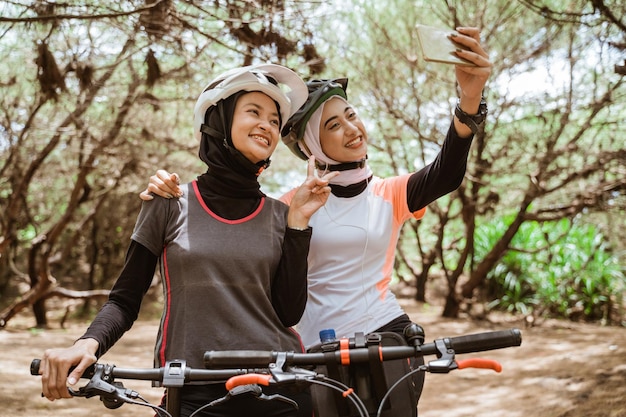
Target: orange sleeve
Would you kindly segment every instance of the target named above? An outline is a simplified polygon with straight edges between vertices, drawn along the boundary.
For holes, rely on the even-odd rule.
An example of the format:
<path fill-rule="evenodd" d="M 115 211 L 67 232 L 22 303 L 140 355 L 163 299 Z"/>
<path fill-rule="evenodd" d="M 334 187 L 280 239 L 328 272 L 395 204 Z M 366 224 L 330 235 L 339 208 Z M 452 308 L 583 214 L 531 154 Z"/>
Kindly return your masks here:
<path fill-rule="evenodd" d="M 289 206 L 297 189 L 295 188 L 282 195 L 282 196 L 278 199 Z"/>

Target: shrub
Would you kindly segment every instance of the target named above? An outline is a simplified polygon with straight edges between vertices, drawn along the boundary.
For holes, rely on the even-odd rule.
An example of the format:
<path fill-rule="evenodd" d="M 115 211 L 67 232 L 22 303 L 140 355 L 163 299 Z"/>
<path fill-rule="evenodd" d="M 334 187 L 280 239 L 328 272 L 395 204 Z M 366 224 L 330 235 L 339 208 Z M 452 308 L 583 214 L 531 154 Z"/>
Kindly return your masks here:
<path fill-rule="evenodd" d="M 626 270 L 612 252 L 608 242 L 595 226 L 587 224 L 578 224 L 566 218 L 558 221 L 541 223 L 530 221 L 523 224 L 513 240 L 510 249 L 488 276 L 489 307 L 510 312 L 518 312 L 525 315 L 533 313 L 577 320 L 588 320 L 619 321 L 623 299 L 623 293 L 626 287 Z M 483 257 L 500 237 L 508 224 L 507 218 L 501 218 L 478 228 L 475 241 L 476 257 Z"/>

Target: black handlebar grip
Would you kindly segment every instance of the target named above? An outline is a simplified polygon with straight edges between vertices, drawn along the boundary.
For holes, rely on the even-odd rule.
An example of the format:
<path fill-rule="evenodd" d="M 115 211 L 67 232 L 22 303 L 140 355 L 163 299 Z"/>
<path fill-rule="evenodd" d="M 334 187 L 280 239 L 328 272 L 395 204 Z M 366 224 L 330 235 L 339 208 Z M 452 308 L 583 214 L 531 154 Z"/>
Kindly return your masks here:
<path fill-rule="evenodd" d="M 485 351 L 509 347 L 520 346 L 522 341 L 521 331 L 518 329 L 509 329 L 500 331 L 480 333 L 455 337 L 447 338 L 443 338 L 446 347 L 453 349 L 456 354 L 460 354 Z"/>
<path fill-rule="evenodd" d="M 206 367 L 210 369 L 236 367 L 240 368 L 257 367 L 267 367 L 276 360 L 276 354 L 271 351 L 240 350 L 242 351 L 206 351 L 204 354 L 204 363 Z"/>
<path fill-rule="evenodd" d="M 33 359 L 30 366 L 30 374 L 35 376 L 39 375 L 39 370 L 41 362 L 41 360 L 39 359 Z"/>
<path fill-rule="evenodd" d="M 41 359 L 36 358 L 31 361 L 30 370 L 30 374 L 34 376 L 40 375 Z M 92 364 L 85 370 L 81 377 L 82 378 L 90 378 L 94 375 L 95 369 L 95 364 Z M 75 368 L 75 366 L 71 366 L 69 370 L 68 374 L 72 372 Z"/>

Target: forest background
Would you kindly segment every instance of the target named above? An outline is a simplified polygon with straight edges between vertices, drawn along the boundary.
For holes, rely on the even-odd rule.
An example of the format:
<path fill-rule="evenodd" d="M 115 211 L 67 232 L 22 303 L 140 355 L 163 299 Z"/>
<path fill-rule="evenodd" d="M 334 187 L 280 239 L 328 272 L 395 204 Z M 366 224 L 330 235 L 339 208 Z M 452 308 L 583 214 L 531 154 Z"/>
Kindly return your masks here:
<path fill-rule="evenodd" d="M 626 4 L 616 0 L 588 0 L 340 1 L 185 1 L 157 0 L 108 2 L 66 1 L 0 1 L 0 257 L 0 329 L 25 310 L 33 314 L 35 327 L 47 327 L 52 319 L 62 324 L 71 316 L 89 317 L 101 304 L 121 268 L 140 203 L 138 195 L 158 167 L 177 172 L 188 182 L 204 171 L 191 130 L 193 104 L 201 90 L 216 73 L 237 66 L 270 61 L 289 66 L 305 78 L 349 77 L 348 95 L 367 124 L 371 137 L 369 161 L 375 173 L 383 177 L 413 171 L 431 162 L 441 145 L 457 98 L 453 67 L 423 61 L 415 29 L 416 23 L 452 29 L 458 26 L 479 26 L 494 69 L 484 94 L 490 107 L 486 127 L 474 139 L 465 179 L 460 189 L 430 205 L 425 219 L 404 226 L 397 255 L 395 283 L 397 291 L 421 302 L 442 305 L 441 316 L 478 315 L 500 309 L 532 320 L 554 317 L 626 326 L 624 291 L 626 287 L 626 158 L 625 139 Z M 268 195 L 277 196 L 302 180 L 306 167 L 281 145 L 261 180 Z M 155 279 L 150 300 L 159 303 L 159 279 Z M 437 282 L 442 291 L 426 291 Z"/>

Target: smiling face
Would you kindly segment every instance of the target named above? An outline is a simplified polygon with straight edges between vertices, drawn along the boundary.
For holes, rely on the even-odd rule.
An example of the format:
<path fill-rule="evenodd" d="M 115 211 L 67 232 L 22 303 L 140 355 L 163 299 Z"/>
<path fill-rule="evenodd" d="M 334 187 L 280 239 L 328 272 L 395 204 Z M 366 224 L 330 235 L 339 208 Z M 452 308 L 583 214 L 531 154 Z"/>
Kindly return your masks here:
<path fill-rule="evenodd" d="M 280 120 L 277 106 L 273 99 L 261 92 L 250 92 L 239 97 L 235 106 L 231 130 L 231 136 L 234 147 L 250 161 L 256 163 L 270 158 L 278 143 L 280 131 Z"/>
<path fill-rule="evenodd" d="M 354 109 L 350 105 L 340 98 L 331 98 L 324 105 L 321 118 L 319 134 L 320 142 L 323 151 L 329 158 L 342 163 L 358 161 L 364 159 L 367 153 L 367 134 L 364 125 Z"/>

